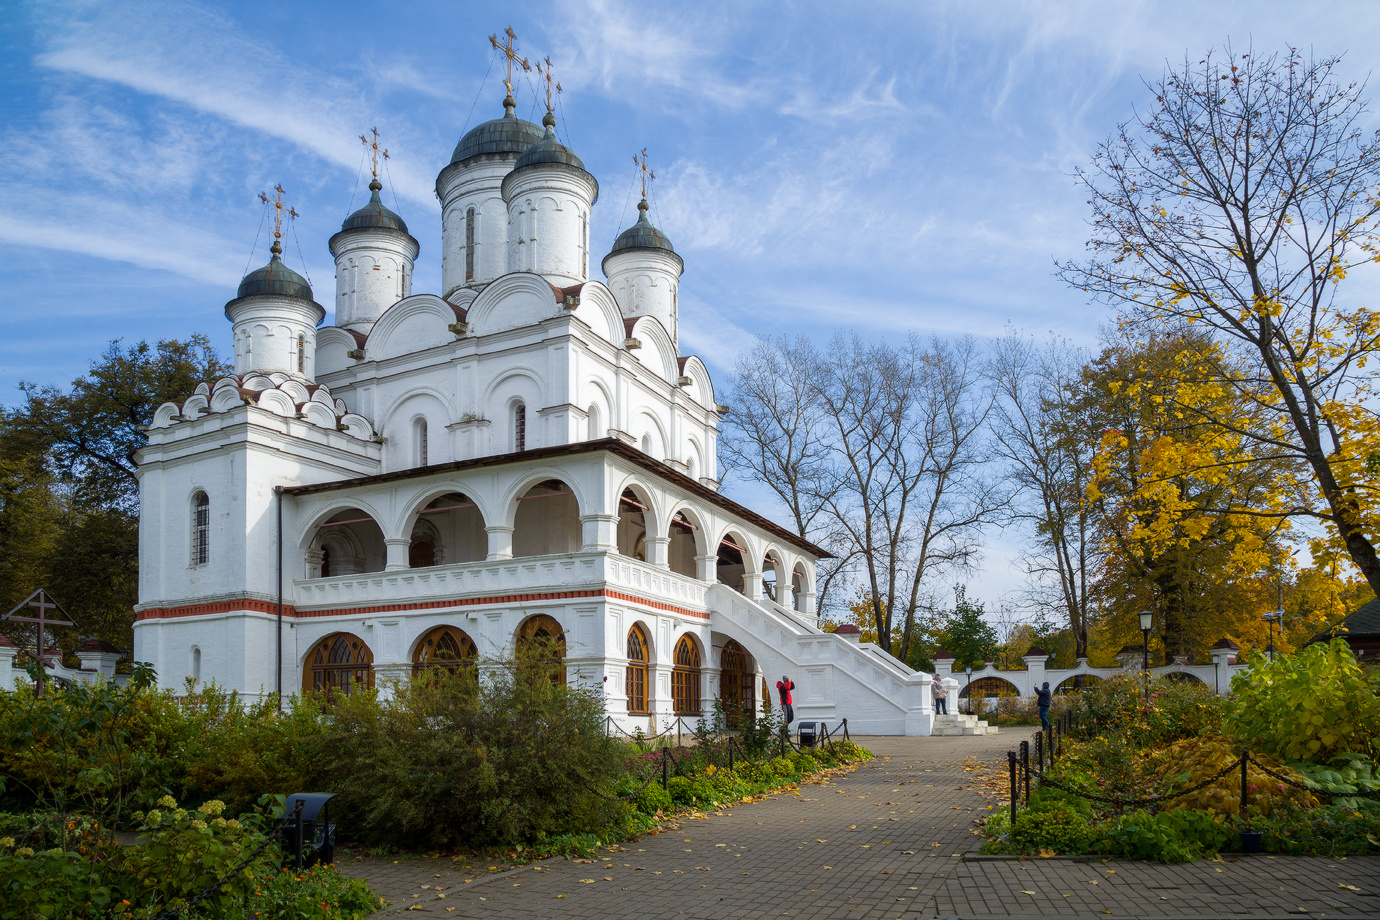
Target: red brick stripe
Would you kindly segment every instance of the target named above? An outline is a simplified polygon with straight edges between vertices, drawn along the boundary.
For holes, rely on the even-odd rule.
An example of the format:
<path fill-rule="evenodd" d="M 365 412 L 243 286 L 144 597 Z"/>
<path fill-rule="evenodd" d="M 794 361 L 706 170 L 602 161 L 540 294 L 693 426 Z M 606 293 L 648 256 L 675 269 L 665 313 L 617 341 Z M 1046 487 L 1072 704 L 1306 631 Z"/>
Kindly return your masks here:
<path fill-rule="evenodd" d="M 698 619 L 709 619 L 708 613 L 650 600 L 621 592 L 605 589 L 505 595 L 473 598 L 458 598 L 430 601 L 359 607 L 300 610 L 286 603 L 283 608 L 284 616 L 299 618 L 331 616 L 355 616 L 498 604 L 535 603 L 584 598 L 603 598 L 633 603 Z M 253 599 L 236 600 L 165 608 L 151 608 L 138 612 L 136 620 L 166 619 L 243 611 L 277 614 L 276 603 Z"/>

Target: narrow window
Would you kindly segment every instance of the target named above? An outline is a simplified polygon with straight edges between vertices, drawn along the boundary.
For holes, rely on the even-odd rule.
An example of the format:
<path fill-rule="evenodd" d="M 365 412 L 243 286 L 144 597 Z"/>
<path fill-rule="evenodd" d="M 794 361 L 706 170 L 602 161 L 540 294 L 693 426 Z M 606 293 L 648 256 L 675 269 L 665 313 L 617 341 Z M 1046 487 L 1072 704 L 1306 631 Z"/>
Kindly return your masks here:
<path fill-rule="evenodd" d="M 628 712 L 636 714 L 644 714 L 648 712 L 648 644 L 644 634 L 639 626 L 633 626 L 627 637 L 627 650 L 628 664 L 626 670 L 626 683 L 628 706 Z"/>
<path fill-rule="evenodd" d="M 515 406 L 514 413 L 514 450 L 520 452 L 525 450 L 525 439 L 526 417 L 525 404 L 519 403 Z"/>
<path fill-rule="evenodd" d="M 209 500 L 205 492 L 200 492 L 195 496 L 194 505 L 192 551 L 192 565 L 199 565 L 206 564 L 209 559 Z"/>
<path fill-rule="evenodd" d="M 428 425 L 425 418 L 419 418 L 415 424 L 416 458 L 418 466 L 427 466 L 429 461 Z"/>
<path fill-rule="evenodd" d="M 672 675 L 673 710 L 678 715 L 698 715 L 701 711 L 701 661 L 698 647 L 688 635 L 683 635 L 674 649 L 674 665 Z"/>
<path fill-rule="evenodd" d="M 299 373 L 305 374 L 305 334 L 298 333 L 297 342 L 297 369 Z"/>
<path fill-rule="evenodd" d="M 588 273 L 588 256 L 589 250 L 588 227 L 588 216 L 583 214 L 581 215 L 581 277 L 587 277 Z"/>
<path fill-rule="evenodd" d="M 595 440 L 604 436 L 601 430 L 599 408 L 595 405 L 590 405 L 588 412 L 588 440 Z"/>
<path fill-rule="evenodd" d="M 202 654 L 200 648 L 194 646 L 192 650 L 191 675 L 194 685 L 200 681 L 201 677 L 201 660 Z"/>
<path fill-rule="evenodd" d="M 466 218 L 465 241 L 465 281 L 469 282 L 475 279 L 475 209 L 471 207 L 467 209 Z"/>

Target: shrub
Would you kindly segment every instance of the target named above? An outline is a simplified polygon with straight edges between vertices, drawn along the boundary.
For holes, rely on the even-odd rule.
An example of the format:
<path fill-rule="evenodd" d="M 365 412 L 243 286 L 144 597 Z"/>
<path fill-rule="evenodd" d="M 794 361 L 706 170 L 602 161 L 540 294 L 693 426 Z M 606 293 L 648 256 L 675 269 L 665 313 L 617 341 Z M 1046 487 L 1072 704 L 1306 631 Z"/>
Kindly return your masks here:
<path fill-rule="evenodd" d="M 693 782 L 689 778 L 682 776 L 675 776 L 668 780 L 666 791 L 673 804 L 680 807 L 692 806 L 695 802 Z"/>
<path fill-rule="evenodd" d="M 794 754 L 791 759 L 798 773 L 803 776 L 817 771 L 821 768 L 817 759 L 809 754 Z"/>
<path fill-rule="evenodd" d="M 1181 682 L 1158 678 L 1149 680 L 1149 696 L 1143 678 L 1129 675 L 1117 675 L 1065 697 L 1065 705 L 1074 717 L 1074 734 L 1081 738 L 1121 736 L 1137 747 L 1157 745 L 1203 734 L 1221 734 L 1222 703 L 1212 689 L 1195 682 Z"/>
<path fill-rule="evenodd" d="M 1296 654 L 1277 656 L 1274 661 L 1258 656 L 1247 669 L 1236 674 L 1231 684 L 1235 699 L 1227 708 L 1226 730 L 1249 747 L 1287 759 L 1325 762 L 1343 753 L 1380 755 L 1380 698 L 1344 639 L 1336 638 L 1325 644 L 1309 645 Z"/>
<path fill-rule="evenodd" d="M 1288 809 L 1271 816 L 1252 819 L 1252 828 L 1264 832 L 1263 847 L 1266 851 L 1298 855 L 1334 857 L 1380 853 L 1380 813 L 1372 809 L 1364 813 L 1339 805 L 1330 805 L 1306 810 Z"/>
<path fill-rule="evenodd" d="M 794 765 L 790 760 L 780 757 L 775 757 L 768 764 L 775 776 L 782 779 L 792 778 L 797 774 Z"/>
<path fill-rule="evenodd" d="M 673 807 L 672 797 L 668 791 L 662 788 L 659 782 L 653 782 L 637 796 L 635 801 L 637 809 L 646 814 L 653 815 L 670 812 Z"/>
<path fill-rule="evenodd" d="M 1240 815 L 1240 772 L 1231 768 L 1240 757 L 1229 738 L 1194 738 L 1175 743 L 1161 754 L 1159 760 L 1166 787 L 1185 788 L 1202 782 L 1225 769 L 1230 771 L 1203 789 L 1173 800 L 1177 807 L 1197 809 L 1210 814 Z M 1253 812 L 1267 815 L 1284 806 L 1307 807 L 1317 804 L 1317 800 L 1307 792 L 1280 782 L 1259 768 L 1255 761 L 1260 760 L 1270 769 L 1301 784 L 1303 780 L 1283 763 L 1267 755 L 1253 753 L 1247 774 L 1248 806 Z"/>
<path fill-rule="evenodd" d="M 1018 811 L 1010 832 L 1010 843 L 1021 852 L 1037 852 L 1045 849 L 1064 854 L 1081 854 L 1087 852 L 1092 838 L 1092 832 L 1087 818 L 1077 811 L 1059 804 L 1043 809 Z"/>
<path fill-rule="evenodd" d="M 1168 821 L 1146 811 L 1139 810 L 1121 816 L 1102 829 L 1097 840 L 1098 849 L 1107 854 L 1127 858 L 1176 863 L 1191 861 L 1198 855 L 1197 849 L 1180 835 L 1177 828 Z"/>
<path fill-rule="evenodd" d="M 343 875 L 332 866 L 315 866 L 297 873 L 285 868 L 260 878 L 255 891 L 244 898 L 244 906 L 254 920 L 301 920 L 305 918 L 329 917 L 333 920 L 361 920 L 380 908 L 382 902 L 374 896 L 364 881 Z"/>

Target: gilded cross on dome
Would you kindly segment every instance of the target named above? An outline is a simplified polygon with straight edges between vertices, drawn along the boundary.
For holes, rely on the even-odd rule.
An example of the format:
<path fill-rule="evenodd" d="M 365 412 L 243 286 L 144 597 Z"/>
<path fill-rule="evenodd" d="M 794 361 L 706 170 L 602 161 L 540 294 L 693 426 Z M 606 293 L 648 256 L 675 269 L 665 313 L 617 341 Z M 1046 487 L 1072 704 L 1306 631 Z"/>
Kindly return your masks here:
<path fill-rule="evenodd" d="M 638 166 L 641 174 L 641 197 L 645 200 L 647 196 L 647 184 L 649 179 L 655 179 L 654 172 L 647 166 L 647 152 L 644 147 L 640 152 L 640 156 L 635 154 L 634 161 Z"/>
<path fill-rule="evenodd" d="M 368 136 L 361 134 L 359 137 L 363 144 L 371 150 L 372 158 L 371 172 L 374 179 L 378 179 L 378 168 L 380 155 L 385 160 L 389 158 L 389 152 L 385 149 L 381 148 L 378 142 L 378 132 L 376 127 L 370 130 L 373 136 L 371 141 Z"/>
<path fill-rule="evenodd" d="M 552 87 L 554 82 L 554 87 L 557 94 L 562 93 L 562 88 L 559 83 L 553 81 L 552 72 L 552 65 L 549 57 L 546 57 L 544 71 L 540 63 L 536 67 L 539 74 L 544 80 L 546 87 L 546 108 L 548 113 L 553 113 Z"/>
<path fill-rule="evenodd" d="M 517 55 L 515 43 L 516 35 L 510 24 L 504 31 L 507 40 L 501 44 L 496 35 L 491 35 L 490 40 L 493 47 L 503 53 L 506 58 L 506 78 L 504 82 L 509 96 L 513 94 L 512 77 L 513 64 L 517 63 L 524 71 L 528 72 L 532 69 L 527 60 Z"/>
<path fill-rule="evenodd" d="M 281 229 L 281 225 L 284 212 L 294 219 L 299 215 L 290 207 L 283 204 L 282 199 L 284 192 L 280 183 L 274 187 L 277 196 L 271 200 L 264 192 L 259 196 L 263 202 L 274 207 L 275 213 L 273 234 L 275 238 L 275 246 L 278 242 L 284 234 Z"/>

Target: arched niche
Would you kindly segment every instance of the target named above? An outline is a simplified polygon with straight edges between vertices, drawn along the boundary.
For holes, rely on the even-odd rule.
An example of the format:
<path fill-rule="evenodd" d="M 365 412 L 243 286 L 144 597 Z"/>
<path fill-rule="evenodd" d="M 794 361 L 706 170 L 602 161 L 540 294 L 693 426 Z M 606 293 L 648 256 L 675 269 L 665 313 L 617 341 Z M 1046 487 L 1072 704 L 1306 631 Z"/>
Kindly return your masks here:
<path fill-rule="evenodd" d="M 544 677 L 557 685 L 564 685 L 566 681 L 565 660 L 567 656 L 567 645 L 564 630 L 558 621 L 548 615 L 540 614 L 526 618 L 519 627 L 515 639 L 515 662 L 521 675 L 531 677 Z"/>
<path fill-rule="evenodd" d="M 547 479 L 536 483 L 525 490 L 516 500 L 517 507 L 514 516 L 513 557 L 575 553 L 583 543 L 579 506 L 573 490 L 560 479 Z"/>
<path fill-rule="evenodd" d="M 673 513 L 669 526 L 668 565 L 671 571 L 688 577 L 699 578 L 697 557 L 704 553 L 704 531 L 693 511 L 683 508 Z"/>
<path fill-rule="evenodd" d="M 686 632 L 679 638 L 673 651 L 672 692 L 673 711 L 676 715 L 700 717 L 702 710 L 702 679 L 703 657 L 700 645 L 696 637 Z"/>
<path fill-rule="evenodd" d="M 303 691 L 329 694 L 336 692 L 348 694 L 374 687 L 373 654 L 366 642 L 351 633 L 339 632 L 327 636 L 313 644 L 303 663 Z"/>
<path fill-rule="evenodd" d="M 651 659 L 651 648 L 647 631 L 640 623 L 635 623 L 630 628 L 626 637 L 626 647 L 627 663 L 625 677 L 625 684 L 628 712 L 632 714 L 648 714 L 650 705 L 649 667 Z"/>
<path fill-rule="evenodd" d="M 384 571 L 386 561 L 386 548 L 382 529 L 372 515 L 357 507 L 352 506 L 334 512 L 313 526 L 313 532 L 309 534 L 306 555 L 307 577 L 331 577 Z"/>
<path fill-rule="evenodd" d="M 452 491 L 433 498 L 417 513 L 411 531 L 412 545 L 409 552 L 410 567 L 421 567 L 413 562 L 426 554 L 425 545 L 430 543 L 433 551 L 431 565 L 438 565 L 485 560 L 488 550 L 487 535 L 483 516 L 477 505 L 464 494 Z"/>

